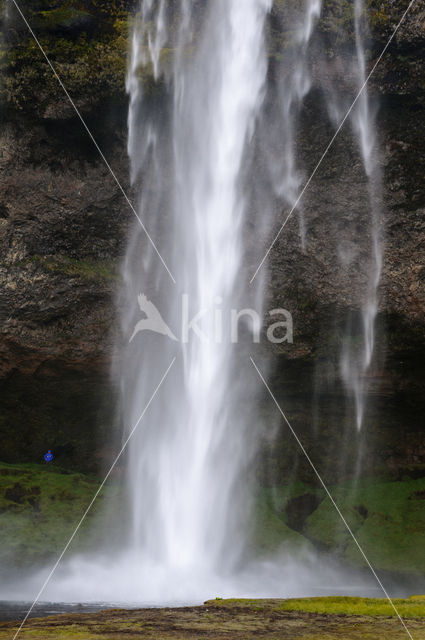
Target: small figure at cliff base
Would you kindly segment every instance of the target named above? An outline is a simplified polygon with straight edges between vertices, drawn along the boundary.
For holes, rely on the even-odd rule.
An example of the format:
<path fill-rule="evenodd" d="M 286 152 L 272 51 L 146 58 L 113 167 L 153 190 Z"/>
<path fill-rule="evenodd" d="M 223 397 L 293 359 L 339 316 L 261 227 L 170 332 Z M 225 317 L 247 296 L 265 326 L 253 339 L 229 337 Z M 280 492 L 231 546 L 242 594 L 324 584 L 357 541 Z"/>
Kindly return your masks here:
<path fill-rule="evenodd" d="M 47 450 L 49 451 L 45 454 L 44 455 L 44 460 L 48 463 L 52 461 L 54 457 L 50 450 Z"/>

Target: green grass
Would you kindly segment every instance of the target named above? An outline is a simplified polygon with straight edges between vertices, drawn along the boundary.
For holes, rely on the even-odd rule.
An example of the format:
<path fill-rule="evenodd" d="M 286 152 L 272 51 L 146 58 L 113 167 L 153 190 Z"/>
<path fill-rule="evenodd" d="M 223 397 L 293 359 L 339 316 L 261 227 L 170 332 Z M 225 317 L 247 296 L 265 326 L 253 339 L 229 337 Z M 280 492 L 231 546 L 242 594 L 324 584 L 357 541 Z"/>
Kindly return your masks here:
<path fill-rule="evenodd" d="M 61 550 L 90 502 L 99 485 L 96 478 L 50 466 L 30 464 L 0 464 L 0 563 L 7 559 L 24 564 L 43 562 Z M 349 484 L 330 488 L 332 494 L 370 561 L 375 569 L 402 573 L 417 574 L 425 572 L 425 479 L 405 479 L 399 482 L 384 482 L 369 478 L 362 481 L 355 490 Z M 252 551 L 266 557 L 278 551 L 301 555 L 317 546 L 355 565 L 364 565 L 364 561 L 329 499 L 322 495 L 319 488 L 297 483 L 290 486 L 257 490 L 252 518 Z M 112 480 L 102 491 L 75 541 L 74 549 L 90 549 L 103 529 L 106 515 L 102 505 L 113 500 L 118 501 L 114 508 L 120 508 L 120 486 Z M 302 496 L 307 493 L 321 495 L 323 501 L 306 519 L 301 531 L 294 531 L 289 525 L 286 509 L 289 499 Z"/>
<path fill-rule="evenodd" d="M 286 600 L 276 608 L 280 611 L 299 611 L 322 614 L 344 615 L 377 616 L 395 616 L 397 615 L 387 599 L 379 599 L 352 597 L 319 597 L 307 599 L 292 599 Z M 407 599 L 394 599 L 393 602 L 399 613 L 404 618 L 425 618 L 425 596 L 414 596 Z"/>
<path fill-rule="evenodd" d="M 0 560 L 3 563 L 10 561 L 16 564 L 26 565 L 44 561 L 60 552 L 98 489 L 99 484 L 97 479 L 77 473 L 70 473 L 54 467 L 54 462 L 50 466 L 22 464 L 10 464 L 0 463 L 0 529 L 1 533 Z M 89 549 L 95 542 L 95 531 L 98 537 L 104 515 L 102 507 L 105 499 L 113 499 L 117 494 L 117 488 L 112 485 L 103 489 L 82 527 L 73 547 L 78 550 Z M 92 527 L 95 521 L 98 527 Z"/>
<path fill-rule="evenodd" d="M 422 573 L 425 569 L 425 478 L 413 480 L 408 478 L 398 482 L 380 482 L 373 479 L 363 480 L 355 490 L 349 485 L 332 488 L 332 495 L 373 565 L 385 570 L 415 573 Z M 325 499 L 318 508 L 306 521 L 305 532 L 308 537 L 332 548 L 337 547 L 344 558 L 358 564 L 365 564 L 354 542 L 329 499 Z"/>
<path fill-rule="evenodd" d="M 275 510 L 269 496 L 264 491 L 259 491 L 257 497 L 253 514 L 253 545 L 260 554 L 268 554 L 277 551 L 291 550 L 294 553 L 302 553 L 306 548 L 313 549 L 313 547 L 309 541 L 299 533 L 291 529 L 282 518 Z"/>
<path fill-rule="evenodd" d="M 384 481 L 366 477 L 356 486 L 349 483 L 330 487 L 330 492 L 372 564 L 376 568 L 395 572 L 417 574 L 425 572 L 425 478 L 416 479 L 406 478 L 401 481 Z M 340 557 L 352 564 L 365 566 L 364 560 L 332 503 L 320 487 L 297 483 L 293 485 L 257 490 L 253 520 L 255 544 L 262 552 L 271 553 L 288 542 L 297 549 L 303 549 L 303 545 L 316 546 Z M 286 510 L 289 501 L 308 493 L 320 496 L 323 502 L 306 518 L 301 531 L 287 530 L 289 522 Z"/>
<path fill-rule="evenodd" d="M 301 598 L 279 600 L 273 599 L 268 600 L 254 599 L 217 599 L 205 602 L 205 606 L 223 607 L 227 608 L 238 607 L 248 608 L 257 611 L 271 608 L 276 611 L 292 611 L 310 613 L 336 615 L 386 617 L 398 617 L 394 609 L 386 598 L 371 598 L 337 596 L 325 597 Z M 399 614 L 404 618 L 425 618 L 425 595 L 416 595 L 403 599 L 394 599 L 393 602 Z"/>

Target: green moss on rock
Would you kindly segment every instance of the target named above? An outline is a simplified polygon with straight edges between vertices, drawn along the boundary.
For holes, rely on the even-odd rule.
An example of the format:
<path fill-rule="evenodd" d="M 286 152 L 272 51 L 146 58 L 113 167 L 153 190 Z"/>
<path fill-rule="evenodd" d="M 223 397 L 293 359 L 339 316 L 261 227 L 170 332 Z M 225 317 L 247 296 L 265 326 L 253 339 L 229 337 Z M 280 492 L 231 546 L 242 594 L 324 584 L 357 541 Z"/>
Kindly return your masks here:
<path fill-rule="evenodd" d="M 364 480 L 357 485 L 353 483 L 330 487 L 331 493 L 349 525 L 372 564 L 377 569 L 398 573 L 422 574 L 425 570 L 425 478 L 414 479 L 406 478 L 398 482 L 385 482 L 372 478 Z M 257 506 L 253 516 L 256 520 L 255 539 L 260 549 L 271 551 L 285 545 L 302 550 L 303 545 L 314 546 L 354 565 L 367 566 L 351 536 L 332 503 L 321 488 L 298 483 L 291 486 L 261 490 L 257 495 Z M 311 512 L 300 513 L 296 532 L 291 526 L 294 519 L 288 506 L 297 507 L 297 500 L 301 510 L 303 505 L 302 496 L 315 495 L 321 498 Z"/>
<path fill-rule="evenodd" d="M 66 3 L 61 4 L 45 2 L 34 3 L 30 9 L 26 8 L 26 16 L 46 54 L 49 58 L 61 80 L 80 110 L 90 111 L 99 104 L 118 100 L 123 101 L 125 97 L 126 63 L 130 14 L 128 10 L 128 3 L 120 2 L 100 3 L 94 2 Z M 2 75 L 0 86 L 0 100 L 10 108 L 45 117 L 54 117 L 59 113 L 73 114 L 63 90 L 44 57 L 19 15 L 11 9 L 11 17 L 4 23 L 4 37 L 1 43 L 0 56 L 0 71 Z"/>
<path fill-rule="evenodd" d="M 84 280 L 105 280 L 114 281 L 118 276 L 118 268 L 116 263 L 112 260 L 107 261 L 79 260 L 71 258 L 67 256 L 60 255 L 54 256 L 45 256 L 35 255 L 30 258 L 29 261 L 37 264 L 47 271 L 54 273 L 62 273 L 71 276 L 80 278 Z"/>
<path fill-rule="evenodd" d="M 37 564 L 46 561 L 60 553 L 91 501 L 99 486 L 99 482 L 95 477 L 67 471 L 56 467 L 54 462 L 48 465 L 10 464 L 0 463 L 0 521 L 1 535 L 0 560 L 2 565 L 13 564 L 18 565 Z M 101 521 L 102 504 L 105 498 L 112 499 L 116 495 L 117 487 L 107 485 L 101 493 L 83 525 L 72 549 L 80 550 L 89 549 L 97 542 L 93 539 L 102 528 Z M 99 527 L 92 527 L 96 521 Z"/>

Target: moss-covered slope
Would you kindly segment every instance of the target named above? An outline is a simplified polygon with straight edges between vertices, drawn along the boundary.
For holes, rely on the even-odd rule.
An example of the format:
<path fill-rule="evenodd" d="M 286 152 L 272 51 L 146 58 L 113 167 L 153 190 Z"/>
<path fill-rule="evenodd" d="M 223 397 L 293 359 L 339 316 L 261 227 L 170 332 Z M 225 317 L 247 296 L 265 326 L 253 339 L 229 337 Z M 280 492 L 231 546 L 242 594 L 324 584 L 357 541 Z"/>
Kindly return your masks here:
<path fill-rule="evenodd" d="M 421 575 L 425 572 L 425 479 L 406 479 L 395 482 L 384 482 L 374 478 L 363 479 L 358 485 L 349 484 L 330 487 L 330 492 L 371 563 L 377 569 L 397 573 L 405 573 Z M 255 539 L 259 548 L 265 553 L 287 548 L 303 550 L 314 547 L 323 553 L 342 559 L 350 564 L 367 567 L 365 562 L 350 534 L 325 492 L 316 486 L 299 484 L 279 488 L 259 490 L 255 515 Z"/>
<path fill-rule="evenodd" d="M 49 465 L 0 464 L 0 558 L 3 564 L 36 565 L 57 557 L 98 489 L 99 482 L 95 477 L 66 471 L 56 467 L 55 461 Z M 425 479 L 406 479 L 399 482 L 381 482 L 372 478 L 364 481 L 355 489 L 350 485 L 331 487 L 331 492 L 357 538 L 375 569 L 395 574 L 407 574 L 413 577 L 425 573 Z M 278 551 L 285 551 L 302 557 L 308 549 L 357 567 L 364 567 L 365 563 L 344 525 L 324 492 L 313 486 L 300 483 L 271 490 L 259 488 L 252 516 L 251 554 L 266 557 Z M 123 504 L 120 484 L 116 478 L 110 480 L 102 490 L 73 544 L 72 550 L 88 549 L 97 544 L 105 532 L 108 512 L 114 511 L 114 521 L 119 520 L 119 507 Z"/>
<path fill-rule="evenodd" d="M 0 562 L 3 567 L 10 565 L 18 566 L 39 565 L 59 555 L 85 512 L 98 488 L 99 483 L 95 478 L 55 468 L 54 462 L 49 465 L 11 465 L 1 464 L 0 469 Z M 115 486 L 107 486 L 98 497 L 95 504 L 85 520 L 72 547 L 72 551 L 88 549 L 97 544 L 103 530 L 102 513 L 102 506 L 105 501 L 113 499 L 116 494 Z"/>

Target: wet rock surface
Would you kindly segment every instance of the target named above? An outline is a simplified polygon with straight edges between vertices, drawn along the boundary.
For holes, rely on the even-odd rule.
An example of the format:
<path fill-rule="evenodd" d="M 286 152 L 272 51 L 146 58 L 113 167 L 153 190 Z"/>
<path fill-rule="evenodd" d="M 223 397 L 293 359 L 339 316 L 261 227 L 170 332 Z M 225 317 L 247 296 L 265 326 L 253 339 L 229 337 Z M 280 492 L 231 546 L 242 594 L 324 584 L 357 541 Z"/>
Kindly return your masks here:
<path fill-rule="evenodd" d="M 112 429 L 114 418 L 109 370 L 114 357 L 113 338 L 117 331 L 115 299 L 120 279 L 119 267 L 134 218 L 119 189 L 66 100 L 51 77 L 38 52 L 30 48 L 31 65 L 25 57 L 30 40 L 14 14 L 6 27 L 6 50 L 13 52 L 2 88 L 0 151 L 0 343 L 1 433 L 5 461 L 32 460 L 54 447 L 63 465 L 91 471 L 102 456 L 101 438 Z M 368 465 L 397 474 L 421 474 L 425 466 L 425 447 L 421 433 L 424 409 L 425 295 L 423 256 L 425 237 L 424 122 L 425 79 L 421 62 L 425 46 L 423 8 L 419 2 L 412 10 L 377 69 L 369 88 L 379 102 L 378 131 L 382 143 L 384 266 L 381 284 L 375 361 L 369 375 L 371 407 L 365 422 L 365 459 Z M 294 315 L 294 344 L 275 349 L 273 387 L 308 445 L 314 446 L 325 470 L 353 469 L 351 462 L 341 455 L 341 425 L 349 418 L 337 372 L 341 336 L 349 314 L 358 314 L 367 277 L 369 252 L 364 173 L 348 126 L 343 129 L 304 196 L 302 207 L 306 223 L 306 249 L 301 247 L 297 213 L 290 219 L 270 254 L 266 307 L 284 306 Z M 54 6 L 39 1 L 33 17 L 88 124 L 125 190 L 130 193 L 126 149 L 126 101 L 123 84 L 126 27 L 123 16 L 132 3 L 117 3 L 119 14 L 100 19 L 96 1 L 86 14 L 56 15 Z M 318 75 L 301 115 L 299 143 L 301 164 L 309 176 L 333 132 L 320 94 L 327 77 Z M 370 2 L 372 33 L 371 60 L 375 60 L 408 2 Z M 344 13 L 328 2 L 318 31 L 329 52 L 328 74 L 346 75 L 347 61 L 335 53 Z M 297 455 L 286 443 L 282 428 L 280 469 Z M 63 42 L 74 42 L 70 62 L 66 67 Z M 273 238 L 286 212 L 281 210 L 269 235 Z M 285 7 L 276 1 L 274 21 L 281 20 Z M 350 93 L 353 80 L 346 76 L 340 90 Z M 315 423 L 314 403 L 323 408 Z M 322 433 L 319 445 L 313 434 Z M 30 69 L 36 75 L 28 81 Z"/>
<path fill-rule="evenodd" d="M 304 524 L 307 519 L 317 508 L 323 498 L 313 494 L 307 493 L 289 500 L 286 506 L 286 514 L 288 526 L 297 531 L 302 531 Z"/>

